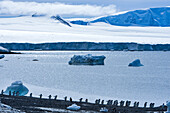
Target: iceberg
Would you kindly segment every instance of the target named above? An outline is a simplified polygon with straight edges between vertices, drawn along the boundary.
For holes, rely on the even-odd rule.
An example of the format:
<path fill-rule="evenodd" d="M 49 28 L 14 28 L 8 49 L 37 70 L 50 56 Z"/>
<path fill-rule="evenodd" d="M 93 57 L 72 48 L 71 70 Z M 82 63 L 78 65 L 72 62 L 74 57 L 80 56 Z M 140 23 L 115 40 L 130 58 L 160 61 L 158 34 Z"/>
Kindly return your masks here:
<path fill-rule="evenodd" d="M 101 108 L 100 111 L 101 112 L 108 112 L 108 109 L 104 107 L 105 108 Z"/>
<path fill-rule="evenodd" d="M 0 59 L 3 59 L 5 56 L 4 55 L 0 55 Z"/>
<path fill-rule="evenodd" d="M 12 94 L 14 91 L 15 93 L 17 92 L 20 94 L 17 96 L 25 96 L 29 91 L 23 84 L 21 81 L 16 81 L 12 83 L 11 86 L 7 87 L 6 92 L 5 90 L 4 94 L 9 95 L 10 90 Z"/>
<path fill-rule="evenodd" d="M 68 110 L 71 110 L 76 111 L 80 109 L 81 107 L 75 104 L 70 105 L 72 106 L 67 107 Z"/>
<path fill-rule="evenodd" d="M 127 66 L 137 67 L 142 66 L 143 66 L 143 63 L 142 65 L 139 59 L 137 59 L 135 60 L 131 63 Z"/>
<path fill-rule="evenodd" d="M 104 65 L 104 60 L 106 57 L 102 55 L 103 56 L 93 56 L 90 54 L 86 55 L 74 55 L 69 62 L 69 65 Z"/>

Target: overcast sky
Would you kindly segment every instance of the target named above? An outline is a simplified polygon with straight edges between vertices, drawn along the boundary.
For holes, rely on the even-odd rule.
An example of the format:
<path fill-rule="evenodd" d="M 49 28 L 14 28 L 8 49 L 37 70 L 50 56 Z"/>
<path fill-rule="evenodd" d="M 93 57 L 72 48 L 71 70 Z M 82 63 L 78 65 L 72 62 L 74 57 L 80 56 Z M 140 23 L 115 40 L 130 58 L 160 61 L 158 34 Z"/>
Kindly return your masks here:
<path fill-rule="evenodd" d="M 9 15 L 31 15 L 36 13 L 39 14 L 43 14 L 48 15 L 50 16 L 59 14 L 60 15 L 66 17 L 94 17 L 106 15 L 114 14 L 114 13 L 123 11 L 130 10 L 146 8 L 155 7 L 170 6 L 170 0 L 0 0 L 0 15 L 6 14 Z"/>
<path fill-rule="evenodd" d="M 121 11 L 130 10 L 143 8 L 156 7 L 166 6 L 170 6 L 170 0 L 12 0 L 15 1 L 28 1 L 43 2 L 60 2 L 68 4 L 75 4 L 73 5 L 80 4 L 84 4 L 97 5 L 104 6 L 113 4 L 116 5 L 117 9 L 117 11 Z"/>

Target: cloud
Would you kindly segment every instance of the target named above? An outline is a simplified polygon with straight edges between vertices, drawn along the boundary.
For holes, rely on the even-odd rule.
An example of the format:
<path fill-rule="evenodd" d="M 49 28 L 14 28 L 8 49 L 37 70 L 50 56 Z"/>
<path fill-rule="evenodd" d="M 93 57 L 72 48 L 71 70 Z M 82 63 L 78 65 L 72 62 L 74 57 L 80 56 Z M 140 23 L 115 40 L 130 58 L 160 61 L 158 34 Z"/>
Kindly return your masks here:
<path fill-rule="evenodd" d="M 40 14 L 44 14 L 49 15 L 49 16 L 58 14 L 64 16 L 100 16 L 105 15 L 112 14 L 116 12 L 116 6 L 114 5 L 105 6 L 87 5 L 71 5 L 57 2 L 55 3 L 46 3 L 28 2 L 23 2 L 5 1 L 1 1 L 0 4 L 0 14 L 17 15 L 31 15 L 35 13 Z"/>

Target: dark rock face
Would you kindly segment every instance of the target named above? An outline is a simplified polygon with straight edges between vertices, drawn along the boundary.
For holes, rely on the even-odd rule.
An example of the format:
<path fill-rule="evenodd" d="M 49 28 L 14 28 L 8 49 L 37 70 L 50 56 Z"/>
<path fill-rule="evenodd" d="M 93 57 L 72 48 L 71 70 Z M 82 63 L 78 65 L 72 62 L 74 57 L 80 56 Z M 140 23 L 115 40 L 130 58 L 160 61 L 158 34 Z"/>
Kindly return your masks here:
<path fill-rule="evenodd" d="M 74 55 L 69 62 L 69 65 L 104 65 L 104 59 L 107 57 L 103 56 L 93 56 L 90 54 L 86 55 Z"/>
<path fill-rule="evenodd" d="M 62 18 L 58 15 L 57 16 L 53 16 L 50 18 L 52 18 L 59 21 L 60 22 L 70 27 L 73 27 L 68 23 L 70 22 L 68 22 Z"/>
<path fill-rule="evenodd" d="M 137 67 L 144 66 L 143 63 L 142 65 L 139 59 L 136 59 L 136 60 L 129 64 L 128 66 Z"/>

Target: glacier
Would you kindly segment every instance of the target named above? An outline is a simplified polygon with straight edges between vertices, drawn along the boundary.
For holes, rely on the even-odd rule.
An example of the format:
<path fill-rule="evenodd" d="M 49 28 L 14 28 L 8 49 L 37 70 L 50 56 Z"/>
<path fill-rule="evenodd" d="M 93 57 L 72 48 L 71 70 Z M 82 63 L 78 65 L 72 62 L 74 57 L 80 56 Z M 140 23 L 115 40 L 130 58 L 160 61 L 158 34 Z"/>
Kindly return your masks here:
<path fill-rule="evenodd" d="M 170 31 L 170 27 L 144 27 L 134 26 L 130 27 L 122 26 L 115 26 L 104 23 L 98 22 L 100 23 L 92 23 L 88 26 L 84 26 L 75 24 L 69 24 L 73 27 L 68 27 L 57 20 L 49 18 L 50 17 L 36 17 L 21 16 L 23 17 L 9 18 L 0 18 L 0 43 L 46 43 L 63 42 L 97 42 L 95 43 L 102 42 L 117 42 L 119 43 L 126 42 L 124 43 L 131 42 L 143 44 L 170 44 L 170 40 L 169 35 Z M 7 47 L 9 46 L 1 45 L 0 46 L 7 48 L 10 50 L 13 50 Z M 32 48 L 32 46 L 28 44 L 29 45 L 26 44 L 26 47 L 31 48 Z M 77 19 L 66 19 L 67 21 L 74 20 L 79 20 Z M 20 47 L 24 46 L 21 44 Z M 82 20 L 85 21 L 86 19 Z M 50 47 L 52 46 L 47 46 Z"/>
<path fill-rule="evenodd" d="M 107 23 L 112 25 L 123 26 L 154 26 L 169 27 L 170 25 L 170 7 L 161 7 L 157 8 L 152 8 L 140 10 L 129 11 L 120 13 L 113 15 L 106 16 L 95 19 L 89 21 L 85 21 L 79 20 L 71 21 L 72 24 L 87 25 L 90 23 L 94 23 L 101 22 Z"/>

